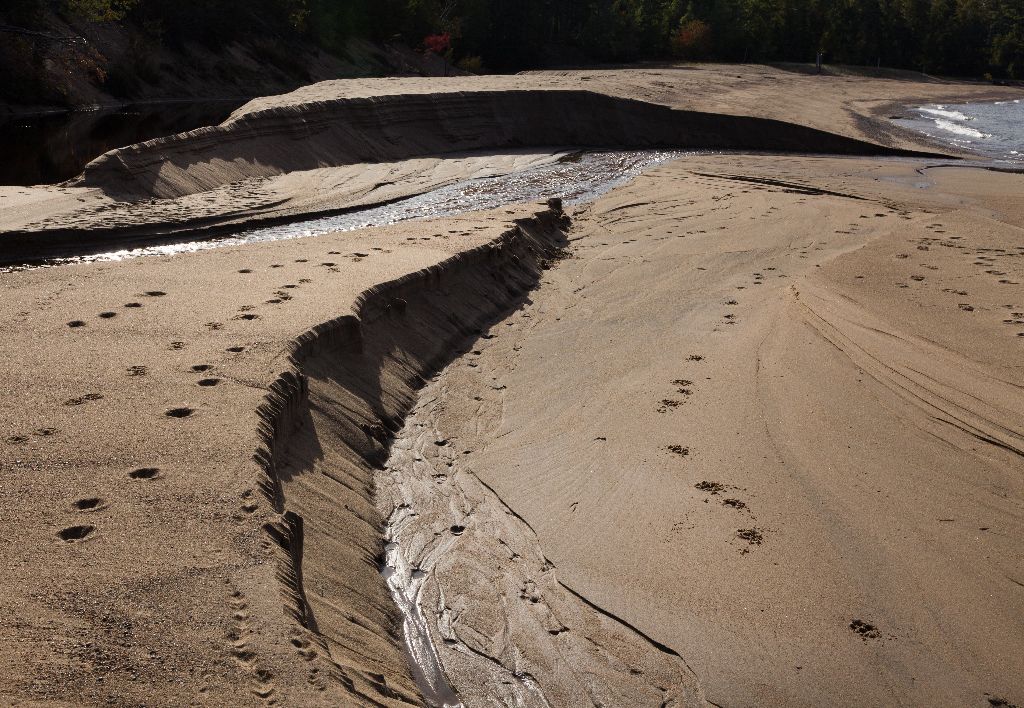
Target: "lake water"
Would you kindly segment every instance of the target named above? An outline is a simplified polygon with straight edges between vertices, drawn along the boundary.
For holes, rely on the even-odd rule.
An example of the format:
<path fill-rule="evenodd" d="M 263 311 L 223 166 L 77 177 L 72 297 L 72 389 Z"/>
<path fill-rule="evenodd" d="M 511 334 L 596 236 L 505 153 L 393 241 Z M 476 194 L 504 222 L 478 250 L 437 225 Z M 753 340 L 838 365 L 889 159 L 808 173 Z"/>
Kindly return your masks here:
<path fill-rule="evenodd" d="M 995 102 L 952 104 L 931 104 L 910 109 L 905 117 L 894 122 L 924 133 L 939 141 L 961 149 L 966 149 L 1010 166 L 1024 167 L 1024 99 Z"/>
<path fill-rule="evenodd" d="M 209 102 L 173 102 L 128 106 L 112 109 L 90 110 L 19 116 L 0 116 L 0 185 L 28 185 L 57 183 L 78 175 L 89 161 L 114 148 L 222 122 L 244 101 L 238 100 Z"/>

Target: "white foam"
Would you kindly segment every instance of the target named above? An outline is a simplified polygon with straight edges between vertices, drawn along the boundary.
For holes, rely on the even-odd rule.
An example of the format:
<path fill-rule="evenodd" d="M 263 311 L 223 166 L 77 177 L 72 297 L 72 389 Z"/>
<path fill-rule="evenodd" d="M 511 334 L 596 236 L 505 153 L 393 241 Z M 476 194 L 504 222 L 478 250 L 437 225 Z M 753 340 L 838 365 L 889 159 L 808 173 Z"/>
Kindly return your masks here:
<path fill-rule="evenodd" d="M 946 109 L 944 106 L 937 106 L 934 108 L 919 108 L 918 110 L 921 112 L 943 117 L 944 118 L 960 121 L 964 121 L 973 120 L 973 118 L 961 112 Z"/>
<path fill-rule="evenodd" d="M 938 128 L 948 132 L 969 137 L 981 139 L 992 137 L 982 132 L 946 119 L 938 118 L 934 122 Z"/>

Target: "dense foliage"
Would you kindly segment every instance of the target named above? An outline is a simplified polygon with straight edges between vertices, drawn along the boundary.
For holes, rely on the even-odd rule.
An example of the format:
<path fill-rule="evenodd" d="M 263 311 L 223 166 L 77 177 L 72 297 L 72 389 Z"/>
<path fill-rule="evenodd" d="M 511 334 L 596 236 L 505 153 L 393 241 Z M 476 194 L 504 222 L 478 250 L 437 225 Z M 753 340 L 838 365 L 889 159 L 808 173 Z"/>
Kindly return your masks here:
<path fill-rule="evenodd" d="M 450 35 L 450 59 L 493 70 L 507 71 L 560 62 L 571 63 L 589 59 L 619 61 L 676 56 L 741 61 L 812 61 L 820 50 L 828 62 L 914 69 L 939 74 L 1024 78 L 1024 0 L 4 0 L 25 15 L 41 5 L 101 21 L 125 21 L 170 44 L 196 40 L 211 44 L 255 34 L 311 39 L 328 50 L 343 51 L 348 37 L 388 40 L 397 37 L 421 47 L 425 37 Z"/>

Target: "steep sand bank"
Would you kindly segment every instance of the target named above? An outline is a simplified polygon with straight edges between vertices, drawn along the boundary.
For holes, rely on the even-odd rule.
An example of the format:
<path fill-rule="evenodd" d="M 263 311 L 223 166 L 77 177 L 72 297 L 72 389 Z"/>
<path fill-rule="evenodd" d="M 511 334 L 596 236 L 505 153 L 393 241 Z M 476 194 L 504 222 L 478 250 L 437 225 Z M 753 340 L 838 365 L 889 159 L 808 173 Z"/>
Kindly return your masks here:
<path fill-rule="evenodd" d="M 79 180 L 59 187 L 0 188 L 0 235 L 9 253 L 67 249 L 77 241 L 105 241 L 320 213 L 395 198 L 440 182 L 430 163 L 438 157 L 468 150 L 539 153 L 572 146 L 648 147 L 658 145 L 814 152 L 947 151 L 881 118 L 905 103 L 1021 97 L 1021 90 L 973 84 L 804 75 L 767 67 L 705 65 L 598 71 L 539 72 L 514 76 L 344 80 L 315 84 L 281 96 L 256 99 L 234 113 L 224 124 L 117 150 L 97 159 Z M 480 164 L 443 159 L 448 180 L 472 176 Z M 421 158 L 409 175 L 393 161 Z"/>
<path fill-rule="evenodd" d="M 562 583 L 686 659 L 709 701 L 721 705 L 990 705 L 1022 701 L 1024 473 L 1024 209 L 1011 195 L 1024 188 L 1024 176 L 960 169 L 916 171 L 912 162 L 722 156 L 682 160 L 658 169 L 575 214 L 568 257 L 548 271 L 536 296 L 433 383 L 417 419 L 456 453 L 447 469 L 444 455 L 415 451 L 467 490 L 472 503 L 453 504 L 422 492 L 412 507 L 425 529 L 455 522 L 466 529 L 450 548 L 422 552 L 427 575 L 423 605 L 441 637 L 440 657 L 463 696 L 491 695 L 486 662 L 458 650 L 462 642 L 507 670 L 567 651 L 583 625 L 558 610 L 557 638 L 537 627 Z M 511 555 L 488 504 L 508 510 L 528 529 L 557 583 L 543 583 L 530 561 Z M 569 671 L 532 671 L 542 687 L 558 687 Z"/>
<path fill-rule="evenodd" d="M 421 301 L 435 308 L 470 284 L 514 298 L 530 281 L 530 259 L 555 234 L 549 225 L 527 234 L 508 224 L 517 217 L 529 229 L 529 210 L 412 226 L 162 259 L 5 274 L 4 318 L 3 468 L 9 476 L 2 493 L 5 576 L 0 657 L 12 668 L 0 681 L 4 702 L 230 705 L 272 703 L 311 705 L 416 703 L 417 693 L 402 650 L 399 619 L 377 570 L 383 526 L 370 502 L 370 465 L 380 457 L 381 417 L 398 416 L 418 384 L 414 355 L 426 372 L 458 336 L 501 308 L 501 296 L 446 306 L 419 330 L 390 331 L 379 324 L 365 328 L 361 360 L 353 359 L 354 325 L 400 316 L 386 309 L 403 293 L 407 309 L 422 314 Z M 312 404 L 294 395 L 294 365 L 309 377 Z M 354 391 L 342 386 L 345 360 L 363 375 Z M 321 397 L 348 397 L 328 410 Z"/>
<path fill-rule="evenodd" d="M 447 91 L 352 98 L 337 98 L 236 113 L 224 124 L 114 150 L 89 163 L 76 183 L 118 195 L 166 198 L 205 192 L 242 179 L 327 167 L 396 160 L 462 151 L 555 146 L 650 148 L 656 147 L 792 151 L 844 154 L 889 154 L 899 150 L 782 120 L 684 110 L 589 91 L 552 88 L 537 90 L 507 88 L 499 90 Z"/>

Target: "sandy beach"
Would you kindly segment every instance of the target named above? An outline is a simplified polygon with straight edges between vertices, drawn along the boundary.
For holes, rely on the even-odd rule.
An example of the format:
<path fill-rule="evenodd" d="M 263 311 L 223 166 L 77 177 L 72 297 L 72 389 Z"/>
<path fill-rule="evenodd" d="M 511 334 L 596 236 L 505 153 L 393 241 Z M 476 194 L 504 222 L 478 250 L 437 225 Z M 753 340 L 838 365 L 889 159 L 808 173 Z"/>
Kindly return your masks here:
<path fill-rule="evenodd" d="M 187 253 L 3 272 L 0 524 L 4 568 L 0 606 L 0 701 L 6 705 L 297 705 L 1008 706 L 1024 702 L 1024 190 L 1024 174 L 995 170 L 887 120 L 915 103 L 1024 97 L 1024 90 L 969 84 L 813 76 L 764 67 L 715 65 L 450 78 L 334 81 L 251 102 L 221 126 L 111 152 L 64 186 L 0 187 L 0 240 L 5 264 L 103 250 L 207 228 L 207 234 L 392 201 L 471 177 L 516 174 L 589 147 L 696 149 L 583 204 L 532 202 L 340 233 Z"/>

